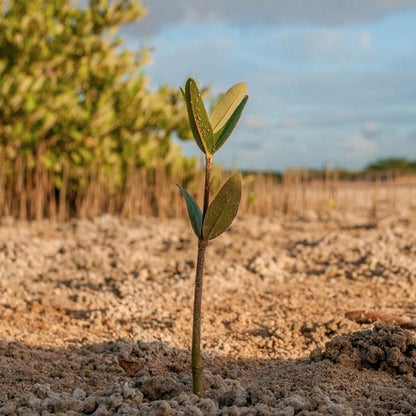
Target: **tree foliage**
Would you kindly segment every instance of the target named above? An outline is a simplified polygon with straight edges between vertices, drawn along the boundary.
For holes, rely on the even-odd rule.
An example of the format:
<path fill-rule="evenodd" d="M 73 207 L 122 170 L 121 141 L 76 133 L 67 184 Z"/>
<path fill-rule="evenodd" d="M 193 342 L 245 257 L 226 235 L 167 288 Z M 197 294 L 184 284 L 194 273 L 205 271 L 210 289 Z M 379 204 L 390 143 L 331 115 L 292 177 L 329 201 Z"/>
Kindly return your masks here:
<path fill-rule="evenodd" d="M 405 158 L 388 158 L 384 159 L 380 159 L 374 162 L 373 162 L 366 166 L 366 170 L 379 171 L 383 171 L 383 172 L 395 170 L 395 171 L 408 172 L 416 170 L 416 161 L 412 161 Z"/>
<path fill-rule="evenodd" d="M 25 168 L 25 182 L 31 175 L 30 170 L 44 169 L 51 173 L 58 191 L 62 186 L 64 166 L 69 167 L 69 184 L 74 187 L 85 185 L 85 169 L 92 166 L 107 178 L 108 183 L 115 187 L 123 187 L 128 166 L 149 168 L 162 163 L 172 170 L 185 162 L 180 153 L 171 146 L 170 138 L 174 131 L 182 137 L 190 136 L 184 103 L 175 89 L 165 86 L 158 91 L 150 91 L 142 66 L 148 61 L 148 51 L 143 49 L 135 53 L 124 49 L 121 38 L 116 35 L 119 26 L 136 21 L 144 15 L 145 9 L 136 0 L 93 0 L 84 8 L 75 7 L 69 0 L 0 0 L 0 156 L 9 173 L 13 170 L 13 161 L 22 157 Z"/>

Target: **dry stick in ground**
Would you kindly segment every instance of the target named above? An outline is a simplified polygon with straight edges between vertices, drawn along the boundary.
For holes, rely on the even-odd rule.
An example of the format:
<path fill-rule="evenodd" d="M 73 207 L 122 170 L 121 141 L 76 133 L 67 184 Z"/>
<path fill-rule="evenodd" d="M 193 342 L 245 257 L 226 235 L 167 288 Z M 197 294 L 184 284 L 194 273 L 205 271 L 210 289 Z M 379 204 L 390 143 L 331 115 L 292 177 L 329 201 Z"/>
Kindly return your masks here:
<path fill-rule="evenodd" d="M 364 324 L 378 322 L 384 324 L 394 324 L 407 329 L 416 329 L 416 321 L 410 321 L 407 319 L 394 315 L 382 312 L 376 311 L 355 310 L 345 313 L 345 317 L 350 320 L 354 321 L 360 324 Z"/>

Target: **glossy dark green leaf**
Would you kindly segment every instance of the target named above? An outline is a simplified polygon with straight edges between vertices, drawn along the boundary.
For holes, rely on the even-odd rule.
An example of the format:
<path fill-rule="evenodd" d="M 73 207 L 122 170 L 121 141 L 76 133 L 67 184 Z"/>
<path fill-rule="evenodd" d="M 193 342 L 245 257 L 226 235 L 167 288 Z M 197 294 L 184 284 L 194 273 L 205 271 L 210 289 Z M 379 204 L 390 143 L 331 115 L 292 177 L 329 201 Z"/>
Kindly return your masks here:
<path fill-rule="evenodd" d="M 196 83 L 192 78 L 189 78 L 186 83 L 185 88 L 185 98 L 189 120 L 194 137 L 197 144 L 204 153 L 208 155 L 212 155 L 214 150 L 214 134 L 202 99 Z"/>
<path fill-rule="evenodd" d="M 188 116 L 189 121 L 192 133 L 196 143 L 203 153 L 206 153 L 206 151 L 195 122 L 193 111 L 191 104 L 191 100 L 189 88 L 187 88 L 188 82 L 185 87 L 185 92 L 181 87 L 181 91 L 184 97 L 186 105 Z"/>
<path fill-rule="evenodd" d="M 198 239 L 201 235 L 202 223 L 202 214 L 200 209 L 198 205 L 194 199 L 184 188 L 179 185 L 177 185 L 182 193 L 184 197 L 187 207 L 188 215 L 193 229 Z"/>
<path fill-rule="evenodd" d="M 218 102 L 214 107 L 209 117 L 209 120 L 213 129 L 214 133 L 216 133 L 223 128 L 242 101 L 246 95 L 248 89 L 247 84 L 241 82 L 233 86 L 222 96 Z"/>
<path fill-rule="evenodd" d="M 219 150 L 219 149 L 226 141 L 231 134 L 238 122 L 240 118 L 242 112 L 248 100 L 248 96 L 246 95 L 241 102 L 224 126 L 214 135 L 214 139 L 215 145 L 214 153 Z"/>
<path fill-rule="evenodd" d="M 202 233 L 203 239 L 208 240 L 214 239 L 226 230 L 231 224 L 237 213 L 241 198 L 242 186 L 242 178 L 240 173 L 235 173 L 230 177 L 222 187 L 209 206 L 206 213 L 203 223 Z"/>

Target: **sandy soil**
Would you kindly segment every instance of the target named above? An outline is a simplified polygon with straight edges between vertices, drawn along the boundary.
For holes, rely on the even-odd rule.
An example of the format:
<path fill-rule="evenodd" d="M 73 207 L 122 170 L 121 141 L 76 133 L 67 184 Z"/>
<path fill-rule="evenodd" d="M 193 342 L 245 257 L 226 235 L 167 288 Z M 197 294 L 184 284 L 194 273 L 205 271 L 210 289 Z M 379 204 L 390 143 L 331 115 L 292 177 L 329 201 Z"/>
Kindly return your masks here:
<path fill-rule="evenodd" d="M 144 218 L 129 223 L 107 216 L 92 221 L 76 220 L 62 225 L 45 222 L 29 224 L 3 220 L 0 226 L 0 415 L 109 415 L 114 414 L 139 415 L 416 415 L 416 331 L 391 324 L 394 314 L 398 323 L 416 321 L 416 218 L 411 211 L 376 221 L 353 217 L 318 218 L 312 214 L 298 219 L 239 217 L 231 229 L 208 245 L 203 305 L 203 343 L 206 391 L 202 400 L 191 394 L 189 362 L 194 270 L 197 244 L 187 221 Z M 358 310 L 387 314 L 384 325 L 347 319 L 344 314 Z"/>

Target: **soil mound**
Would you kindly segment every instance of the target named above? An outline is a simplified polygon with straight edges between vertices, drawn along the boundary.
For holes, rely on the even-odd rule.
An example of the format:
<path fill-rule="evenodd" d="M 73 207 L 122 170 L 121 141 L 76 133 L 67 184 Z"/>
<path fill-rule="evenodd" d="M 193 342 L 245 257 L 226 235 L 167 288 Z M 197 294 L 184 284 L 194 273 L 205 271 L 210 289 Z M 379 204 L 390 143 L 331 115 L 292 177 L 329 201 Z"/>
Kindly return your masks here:
<path fill-rule="evenodd" d="M 371 368 L 377 370 L 383 370 L 399 374 L 416 374 L 416 339 L 409 331 L 394 325 L 384 325 L 377 322 L 372 329 L 352 333 L 335 337 L 326 344 L 325 349 L 321 356 L 324 359 L 328 359 L 336 363 L 352 365 L 358 368 Z"/>

